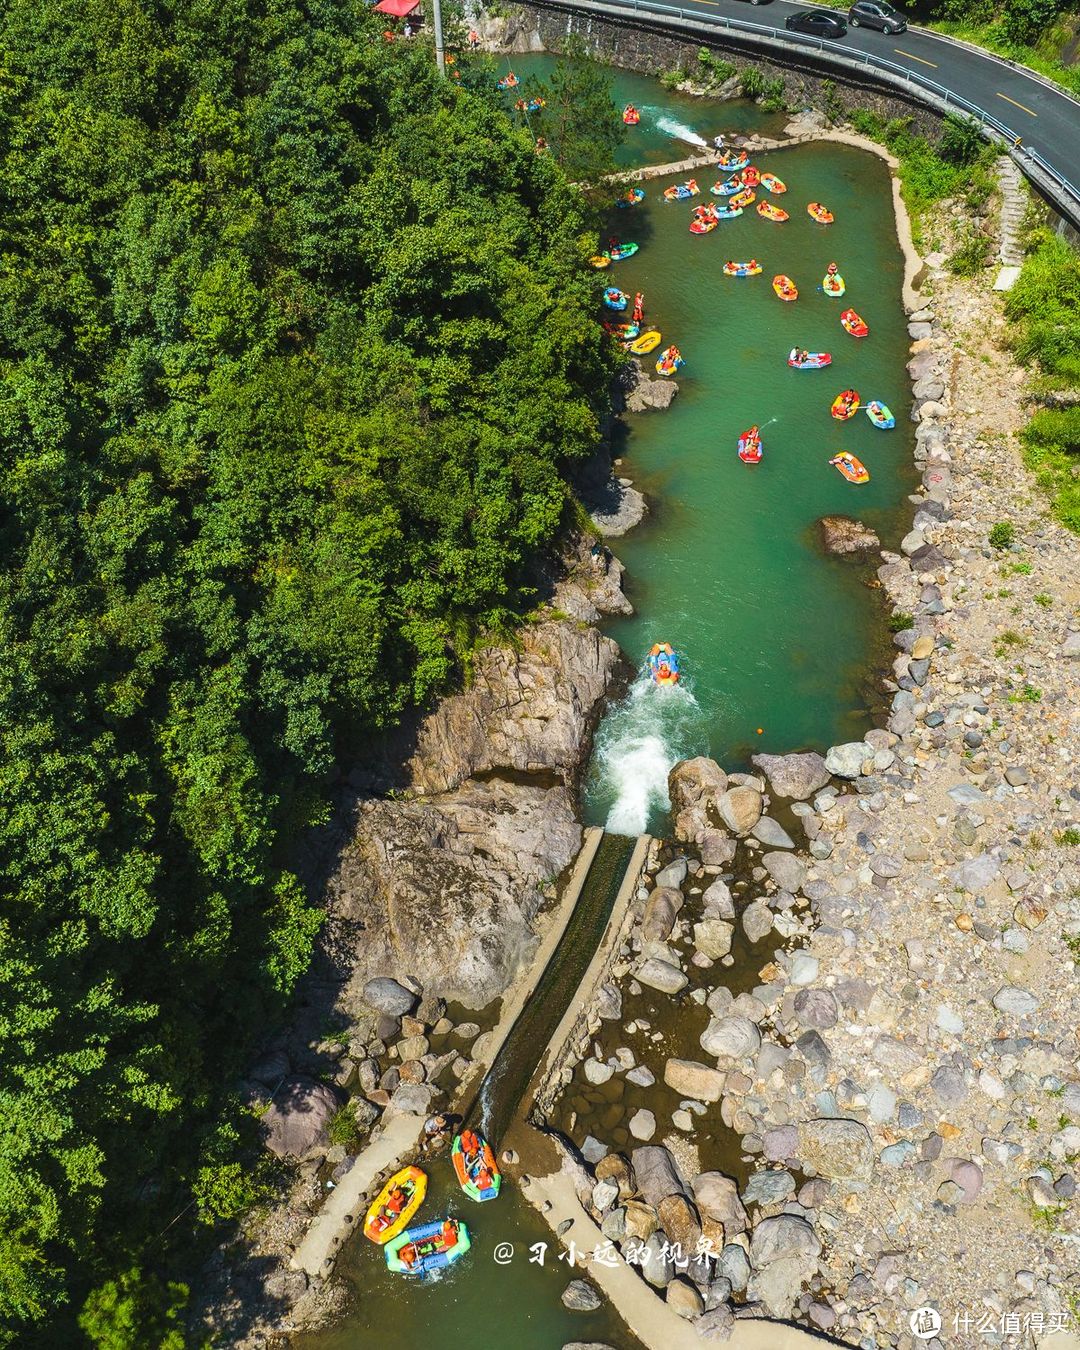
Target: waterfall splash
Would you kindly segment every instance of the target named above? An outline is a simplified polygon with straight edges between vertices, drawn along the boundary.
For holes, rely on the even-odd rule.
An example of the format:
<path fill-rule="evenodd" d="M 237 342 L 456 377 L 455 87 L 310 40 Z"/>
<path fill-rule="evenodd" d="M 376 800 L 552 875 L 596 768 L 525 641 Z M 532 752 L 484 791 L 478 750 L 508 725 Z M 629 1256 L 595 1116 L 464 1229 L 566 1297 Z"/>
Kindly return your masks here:
<path fill-rule="evenodd" d="M 597 794 L 610 804 L 605 825 L 609 832 L 622 835 L 639 835 L 647 830 L 653 817 L 669 808 L 667 781 L 672 765 L 698 750 L 705 739 L 700 708 L 684 678 L 676 687 L 659 688 L 646 672 L 641 674 L 630 688 L 624 701 L 610 710 L 598 731 L 592 774 L 602 790 Z"/>
<path fill-rule="evenodd" d="M 707 143 L 703 137 L 670 115 L 663 115 L 657 119 L 656 124 L 657 128 L 667 133 L 673 138 L 701 148 L 707 148 Z"/>

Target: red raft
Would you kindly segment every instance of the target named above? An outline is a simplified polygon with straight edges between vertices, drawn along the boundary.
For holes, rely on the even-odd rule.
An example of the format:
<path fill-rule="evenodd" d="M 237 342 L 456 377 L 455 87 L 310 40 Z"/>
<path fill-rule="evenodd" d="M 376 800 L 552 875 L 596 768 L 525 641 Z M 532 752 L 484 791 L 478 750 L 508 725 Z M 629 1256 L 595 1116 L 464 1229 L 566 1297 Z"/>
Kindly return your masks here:
<path fill-rule="evenodd" d="M 761 462 L 763 451 L 758 425 L 753 425 L 740 436 L 738 443 L 738 456 L 744 463 L 755 464 Z"/>

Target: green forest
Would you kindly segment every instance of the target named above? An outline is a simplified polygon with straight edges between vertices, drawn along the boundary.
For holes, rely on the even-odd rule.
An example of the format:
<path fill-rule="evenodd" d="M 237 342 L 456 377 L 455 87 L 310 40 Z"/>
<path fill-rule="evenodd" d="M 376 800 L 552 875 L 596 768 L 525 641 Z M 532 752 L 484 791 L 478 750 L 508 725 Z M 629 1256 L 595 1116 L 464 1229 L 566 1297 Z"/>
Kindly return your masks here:
<path fill-rule="evenodd" d="M 383 41 L 383 23 L 356 0 L 5 0 L 0 68 L 0 643 L 0 872 L 0 1341 L 11 1344 L 183 1345 L 177 1250 L 252 1203 L 258 1182 L 243 1158 L 245 1118 L 228 1093 L 258 1028 L 280 1014 L 309 957 L 320 921 L 289 869 L 290 843 L 325 811 L 334 766 L 362 758 L 372 736 L 457 676 L 478 634 L 505 628 L 530 606 L 529 570 L 573 512 L 566 470 L 595 444 L 615 358 L 598 339 L 588 206 L 573 186 L 575 130 L 553 116 L 595 88 L 595 74 L 552 81 L 554 155 L 535 153 L 533 133 L 513 121 L 483 62 L 442 83 L 426 44 Z"/>

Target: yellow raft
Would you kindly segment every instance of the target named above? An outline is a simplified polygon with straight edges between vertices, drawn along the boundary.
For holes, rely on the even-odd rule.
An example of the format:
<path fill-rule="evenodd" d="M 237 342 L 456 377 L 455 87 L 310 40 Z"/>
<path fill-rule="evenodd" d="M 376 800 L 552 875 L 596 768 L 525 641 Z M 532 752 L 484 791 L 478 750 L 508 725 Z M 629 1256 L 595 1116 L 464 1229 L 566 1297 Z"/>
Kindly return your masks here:
<path fill-rule="evenodd" d="M 637 355 L 646 355 L 655 349 L 661 341 L 661 333 L 655 329 L 644 333 L 628 345 L 630 352 Z"/>
<path fill-rule="evenodd" d="M 426 1193 L 427 1177 L 425 1172 L 414 1166 L 407 1166 L 390 1177 L 367 1211 L 363 1226 L 364 1235 L 380 1246 L 390 1241 L 403 1231 L 422 1203 Z"/>

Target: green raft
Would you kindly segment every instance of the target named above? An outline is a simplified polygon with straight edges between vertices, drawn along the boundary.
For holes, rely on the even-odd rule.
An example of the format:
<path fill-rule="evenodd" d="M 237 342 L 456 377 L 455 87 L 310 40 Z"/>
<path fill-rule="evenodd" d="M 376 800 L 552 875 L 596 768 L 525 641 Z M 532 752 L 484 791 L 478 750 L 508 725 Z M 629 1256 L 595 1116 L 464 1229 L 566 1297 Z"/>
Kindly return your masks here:
<path fill-rule="evenodd" d="M 472 1245 L 467 1226 L 460 1220 L 446 1219 L 411 1228 L 400 1234 L 384 1247 L 387 1267 L 394 1272 L 410 1275 L 423 1279 L 430 1273 L 451 1265 L 467 1253 Z"/>

